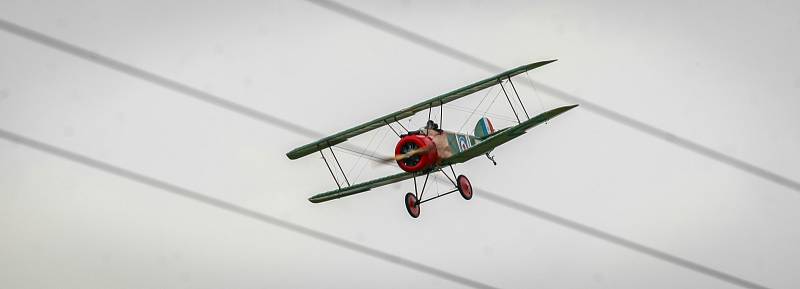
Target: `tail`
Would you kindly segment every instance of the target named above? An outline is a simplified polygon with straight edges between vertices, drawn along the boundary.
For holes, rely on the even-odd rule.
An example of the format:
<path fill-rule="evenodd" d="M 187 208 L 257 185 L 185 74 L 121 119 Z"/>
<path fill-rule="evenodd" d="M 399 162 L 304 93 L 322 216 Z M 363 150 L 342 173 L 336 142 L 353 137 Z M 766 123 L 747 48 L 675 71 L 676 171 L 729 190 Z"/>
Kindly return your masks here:
<path fill-rule="evenodd" d="M 474 135 L 478 140 L 483 139 L 495 132 L 495 130 L 489 118 L 485 117 L 482 117 L 477 123 L 474 130 Z"/>

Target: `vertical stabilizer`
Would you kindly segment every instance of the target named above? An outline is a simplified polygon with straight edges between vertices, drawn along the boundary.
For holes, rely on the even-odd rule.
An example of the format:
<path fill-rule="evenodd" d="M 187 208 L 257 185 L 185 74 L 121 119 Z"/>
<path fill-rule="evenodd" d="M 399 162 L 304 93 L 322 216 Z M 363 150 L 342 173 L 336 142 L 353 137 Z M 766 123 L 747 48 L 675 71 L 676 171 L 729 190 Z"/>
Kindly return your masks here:
<path fill-rule="evenodd" d="M 479 139 L 481 139 L 485 138 L 495 132 L 495 130 L 489 118 L 485 117 L 482 117 L 477 123 L 474 130 L 474 136 Z"/>

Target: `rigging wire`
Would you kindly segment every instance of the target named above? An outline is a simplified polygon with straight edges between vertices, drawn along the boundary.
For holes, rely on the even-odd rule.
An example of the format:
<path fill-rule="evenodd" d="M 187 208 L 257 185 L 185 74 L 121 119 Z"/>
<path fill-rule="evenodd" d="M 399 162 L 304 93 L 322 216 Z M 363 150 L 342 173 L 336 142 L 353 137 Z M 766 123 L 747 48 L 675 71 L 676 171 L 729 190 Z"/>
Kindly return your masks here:
<path fill-rule="evenodd" d="M 499 97 L 499 96 L 502 91 L 500 90 L 498 90 L 497 94 L 496 94 L 491 102 L 484 112 L 483 114 L 484 116 L 487 115 L 488 111 L 492 108 L 493 105 Z M 512 120 L 510 118 L 508 119 L 513 122 L 516 120 Z"/>
<path fill-rule="evenodd" d="M 378 143 L 376 143 L 376 147 L 375 148 L 372 152 L 374 153 L 383 142 L 386 138 L 388 136 L 389 130 L 384 130 L 384 133 L 382 137 Z M 362 165 L 356 178 L 358 178 L 362 175 L 364 171 L 367 166 L 367 162 L 365 161 Z"/>
<path fill-rule="evenodd" d="M 531 87 L 532 87 L 540 105 L 541 110 L 544 111 L 545 109 L 540 95 L 539 94 L 537 89 L 533 82 L 528 73 L 528 71 L 526 71 L 525 74 L 526 74 L 526 78 L 528 81 Z"/>
<path fill-rule="evenodd" d="M 352 172 L 364 158 L 364 154 L 371 146 L 373 142 L 377 137 L 380 131 L 373 131 L 369 141 L 362 151 L 362 154 L 359 154 L 354 163 L 348 171 L 347 174 L 351 174 Z"/>
<path fill-rule="evenodd" d="M 494 86 L 491 87 L 486 91 L 477 106 L 472 110 L 468 116 L 464 121 L 460 127 L 459 126 L 458 132 L 462 132 L 462 131 L 464 127 L 472 117 L 474 114 L 483 103 L 486 99 L 489 94 L 494 88 Z"/>
<path fill-rule="evenodd" d="M 487 112 L 486 112 L 481 115 L 484 116 L 489 116 L 496 119 L 500 119 L 505 120 L 511 122 L 515 122 L 515 119 L 512 118 L 504 115 Z M 467 113 L 471 112 L 471 109 L 461 106 L 456 105 L 449 103 L 445 105 L 445 108 L 451 109 L 463 112 L 467 112 Z"/>

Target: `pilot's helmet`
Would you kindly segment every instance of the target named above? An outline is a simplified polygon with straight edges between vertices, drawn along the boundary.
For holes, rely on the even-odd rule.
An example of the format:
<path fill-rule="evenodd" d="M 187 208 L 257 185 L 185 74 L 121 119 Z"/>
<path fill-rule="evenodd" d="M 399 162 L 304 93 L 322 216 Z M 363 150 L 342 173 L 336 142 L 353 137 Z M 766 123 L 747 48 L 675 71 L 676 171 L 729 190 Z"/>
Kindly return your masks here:
<path fill-rule="evenodd" d="M 438 130 L 438 124 L 437 124 L 432 120 L 428 120 L 426 126 L 426 128 L 431 129 Z"/>

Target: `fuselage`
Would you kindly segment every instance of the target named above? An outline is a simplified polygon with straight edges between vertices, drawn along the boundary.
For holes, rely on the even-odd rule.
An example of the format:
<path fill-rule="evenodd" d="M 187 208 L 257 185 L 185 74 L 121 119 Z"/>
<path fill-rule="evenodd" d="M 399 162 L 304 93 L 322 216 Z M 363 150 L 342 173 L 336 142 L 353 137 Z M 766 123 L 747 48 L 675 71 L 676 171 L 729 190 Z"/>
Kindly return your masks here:
<path fill-rule="evenodd" d="M 401 155 L 418 149 L 422 152 L 411 157 L 398 160 L 397 162 L 401 169 L 410 172 L 421 171 L 439 164 L 441 161 L 466 150 L 478 143 L 477 138 L 468 134 L 464 134 L 442 130 L 424 128 L 417 131 L 413 131 L 408 134 L 402 136 L 398 142 L 395 149 L 395 155 Z"/>

